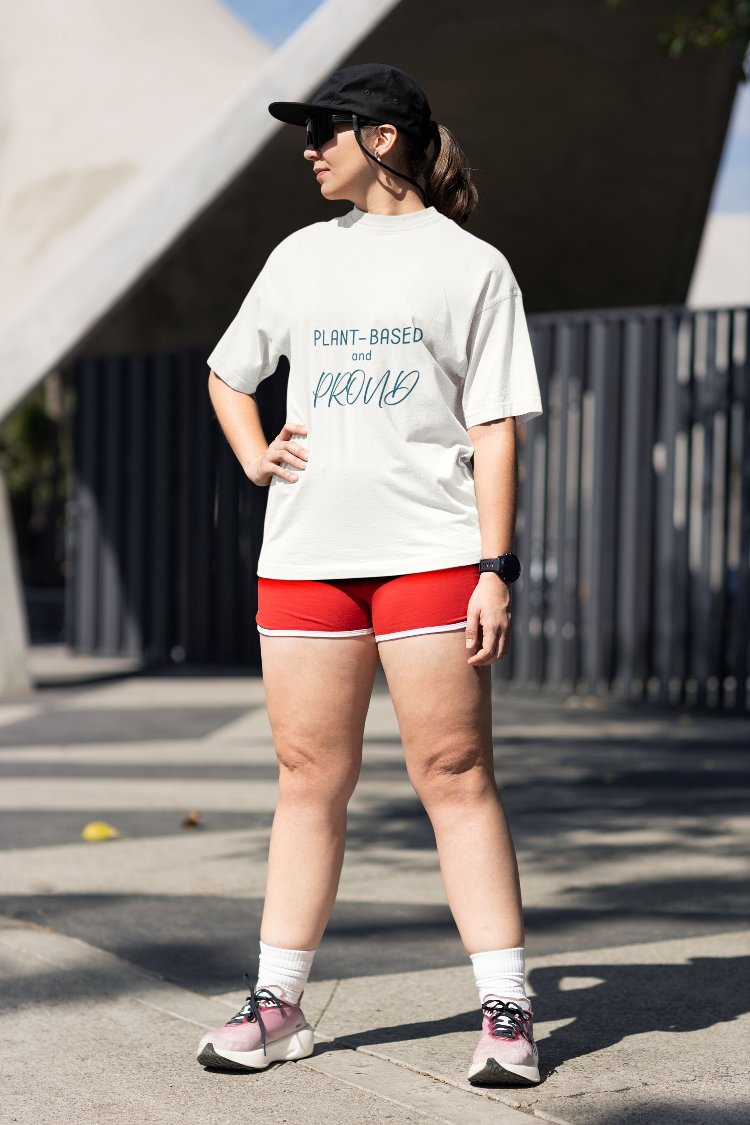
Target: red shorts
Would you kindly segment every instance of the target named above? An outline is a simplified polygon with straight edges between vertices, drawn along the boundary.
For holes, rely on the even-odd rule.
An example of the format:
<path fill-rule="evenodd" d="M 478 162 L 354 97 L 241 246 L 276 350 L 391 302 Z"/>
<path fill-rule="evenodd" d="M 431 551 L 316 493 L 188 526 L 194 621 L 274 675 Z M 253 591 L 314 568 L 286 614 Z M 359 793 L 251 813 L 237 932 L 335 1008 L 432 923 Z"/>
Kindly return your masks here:
<path fill-rule="evenodd" d="M 426 633 L 456 630 L 466 626 L 468 602 L 477 585 L 479 574 L 479 562 L 461 566 L 395 576 L 317 580 L 295 580 L 258 577 L 258 609 L 256 620 L 258 631 L 265 635 L 345 637 L 373 633 L 376 641 Z"/>

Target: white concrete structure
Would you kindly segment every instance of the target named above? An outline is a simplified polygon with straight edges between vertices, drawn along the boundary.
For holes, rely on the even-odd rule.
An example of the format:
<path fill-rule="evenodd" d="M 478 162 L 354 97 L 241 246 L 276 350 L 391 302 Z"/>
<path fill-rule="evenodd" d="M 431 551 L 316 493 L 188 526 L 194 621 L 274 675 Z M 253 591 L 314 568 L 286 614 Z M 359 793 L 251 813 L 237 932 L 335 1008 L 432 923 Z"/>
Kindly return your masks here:
<path fill-rule="evenodd" d="M 706 308 L 736 306 L 750 306 L 750 213 L 717 212 L 709 214 L 704 228 L 700 247 L 686 303 L 689 308 Z"/>
<path fill-rule="evenodd" d="M 157 6 L 142 0 L 73 0 L 63 5 L 51 0 L 4 0 L 0 15 L 0 421 L 29 392 L 102 305 L 117 299 L 133 261 L 132 250 L 143 254 L 144 242 L 132 237 L 138 206 L 184 146 L 270 54 L 270 48 L 216 0 L 162 0 Z M 20 694 L 31 689 L 26 661 L 27 636 L 10 513 L 4 482 L 0 482 L 0 693 Z"/>
<path fill-rule="evenodd" d="M 217 0 L 72 0 L 63 6 L 53 0 L 3 0 L 0 19 L 0 422 L 111 306 L 115 305 L 280 126 L 266 111 L 271 99 L 306 96 L 328 73 L 334 60 L 351 48 L 399 0 L 328 0 L 276 53 Z M 30 687 L 25 658 L 27 638 L 9 509 L 0 480 L 0 693 L 22 693 Z"/>
<path fill-rule="evenodd" d="M 266 111 L 270 99 L 305 96 L 324 79 L 334 63 L 399 0 L 328 0 L 275 53 L 216 0 L 76 0 L 64 5 L 45 0 L 29 5 L 20 0 L 5 0 L 0 35 L 0 73 L 5 75 L 0 139 L 0 241 L 3 247 L 0 290 L 0 421 L 123 295 L 280 126 Z"/>
<path fill-rule="evenodd" d="M 93 311 L 89 304 L 117 299 L 120 269 L 130 257 L 110 239 L 115 230 L 122 241 L 130 244 L 136 236 L 138 207 L 184 147 L 270 55 L 270 48 L 216 0 L 162 0 L 157 6 L 147 0 L 74 0 L 62 5 L 52 0 L 3 0 L 0 34 L 0 73 L 3 82 L 0 133 L 0 241 L 3 249 L 0 270 L 0 419 L 56 361 L 72 334 L 78 335 Z"/>
<path fill-rule="evenodd" d="M 29 694 L 32 688 L 27 659 L 28 636 L 21 592 L 21 581 L 15 552 L 11 512 L 3 477 L 0 473 L 0 696 L 21 696 Z"/>

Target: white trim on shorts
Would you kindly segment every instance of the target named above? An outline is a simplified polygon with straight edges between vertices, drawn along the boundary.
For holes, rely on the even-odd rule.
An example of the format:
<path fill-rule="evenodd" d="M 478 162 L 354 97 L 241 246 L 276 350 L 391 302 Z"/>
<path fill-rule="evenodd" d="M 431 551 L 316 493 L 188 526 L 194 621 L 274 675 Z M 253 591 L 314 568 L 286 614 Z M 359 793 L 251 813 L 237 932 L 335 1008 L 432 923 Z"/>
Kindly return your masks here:
<path fill-rule="evenodd" d="M 374 629 L 369 628 L 338 632 L 306 630 L 273 630 L 262 627 L 256 623 L 257 630 L 264 635 L 325 637 L 332 638 L 341 638 L 374 633 Z M 378 635 L 374 636 L 376 641 L 394 639 L 402 637 L 462 629 L 468 625 L 468 619 L 463 622 L 431 627 L 426 627 Z"/>
<path fill-rule="evenodd" d="M 257 630 L 264 635 L 297 636 L 305 636 L 338 638 L 367 634 L 371 634 L 375 631 L 372 627 L 340 632 L 305 630 L 274 630 L 265 628 L 256 623 Z"/>
<path fill-rule="evenodd" d="M 376 635 L 376 641 L 399 638 L 401 637 L 454 630 L 465 628 L 468 623 L 468 619 L 462 622 L 432 627 L 427 627 L 410 630 L 400 631 L 387 634 Z"/>

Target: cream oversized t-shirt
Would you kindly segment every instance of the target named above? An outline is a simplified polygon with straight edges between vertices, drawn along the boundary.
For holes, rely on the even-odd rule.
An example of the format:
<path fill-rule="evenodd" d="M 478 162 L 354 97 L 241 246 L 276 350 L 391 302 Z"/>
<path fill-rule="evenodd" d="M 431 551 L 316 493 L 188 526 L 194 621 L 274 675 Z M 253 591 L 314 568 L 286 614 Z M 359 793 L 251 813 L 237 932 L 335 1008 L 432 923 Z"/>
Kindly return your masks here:
<path fill-rule="evenodd" d="M 227 385 L 248 394 L 275 371 L 281 355 L 290 359 L 286 421 L 304 423 L 309 460 L 295 482 L 272 476 L 257 572 L 262 578 L 315 579 L 395 575 L 477 563 L 482 553 L 473 477 L 473 448 L 466 427 L 508 416 L 527 421 L 542 414 L 540 390 L 519 286 L 504 254 L 431 207 L 410 214 L 385 216 L 354 208 L 344 216 L 304 226 L 275 246 L 235 317 L 207 359 L 208 364 Z"/>

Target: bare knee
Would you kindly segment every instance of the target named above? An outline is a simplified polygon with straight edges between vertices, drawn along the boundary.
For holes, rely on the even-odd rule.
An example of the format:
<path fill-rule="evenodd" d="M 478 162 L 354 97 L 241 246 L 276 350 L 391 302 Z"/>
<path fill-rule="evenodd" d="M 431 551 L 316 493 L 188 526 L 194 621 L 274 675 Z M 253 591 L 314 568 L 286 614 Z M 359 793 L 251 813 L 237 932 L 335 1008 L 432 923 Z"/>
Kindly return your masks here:
<path fill-rule="evenodd" d="M 434 742 L 420 751 L 410 753 L 409 776 L 413 787 L 426 808 L 443 804 L 467 803 L 485 798 L 492 793 L 497 794 L 491 751 L 483 744 L 470 737 L 454 736 L 444 741 Z"/>
<path fill-rule="evenodd" d="M 333 752 L 330 746 L 322 745 L 318 742 L 291 738 L 277 740 L 276 752 L 279 764 L 279 783 L 280 799 L 300 804 L 315 805 L 347 804 L 356 786 L 361 766 L 361 749 L 348 752 L 338 746 Z"/>

